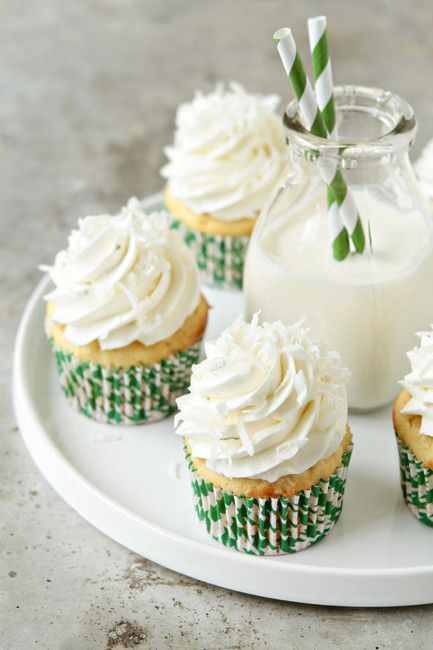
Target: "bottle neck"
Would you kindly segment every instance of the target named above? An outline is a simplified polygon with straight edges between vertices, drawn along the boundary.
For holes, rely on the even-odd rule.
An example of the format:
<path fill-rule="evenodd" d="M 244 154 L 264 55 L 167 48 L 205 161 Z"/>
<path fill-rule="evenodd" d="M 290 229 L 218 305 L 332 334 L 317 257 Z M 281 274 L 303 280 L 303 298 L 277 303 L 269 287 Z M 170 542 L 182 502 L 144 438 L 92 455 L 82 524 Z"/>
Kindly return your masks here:
<path fill-rule="evenodd" d="M 334 149 L 319 147 L 312 148 L 295 141 L 289 142 L 291 158 L 295 166 L 301 165 L 306 169 L 312 170 L 319 165 L 328 164 L 349 172 L 357 170 L 377 169 L 379 167 L 400 167 L 409 164 L 409 147 L 401 148 L 388 147 L 379 149 L 375 152 L 371 150 L 366 155 L 359 146 L 355 150 L 352 148 L 335 147 Z"/>

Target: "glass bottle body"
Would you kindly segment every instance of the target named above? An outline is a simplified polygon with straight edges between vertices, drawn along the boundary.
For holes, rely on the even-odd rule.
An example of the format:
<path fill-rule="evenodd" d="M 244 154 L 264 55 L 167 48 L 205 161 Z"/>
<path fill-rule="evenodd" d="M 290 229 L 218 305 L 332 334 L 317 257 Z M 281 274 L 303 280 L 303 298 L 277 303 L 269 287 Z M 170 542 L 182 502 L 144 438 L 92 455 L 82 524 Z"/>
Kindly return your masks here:
<path fill-rule="evenodd" d="M 382 103 L 377 99 L 378 89 L 340 88 L 336 95 L 341 134 L 346 141 L 340 150 L 325 142 L 310 141 L 310 136 L 292 129 L 296 108 L 292 107 L 288 131 L 292 162 L 289 174 L 259 218 L 250 244 L 245 271 L 246 312 L 249 317 L 260 308 L 262 320 L 281 320 L 289 324 L 304 316 L 314 335 L 324 340 L 329 348 L 340 352 L 343 364 L 351 370 L 352 375 L 348 390 L 349 407 L 360 410 L 373 409 L 389 402 L 398 392 L 398 382 L 408 371 L 406 352 L 416 344 L 415 332 L 427 328 L 433 320 L 433 243 L 431 218 L 412 173 L 408 153 L 415 129 L 411 108 L 397 97 L 388 93 Z M 325 184 L 320 173 L 320 163 L 336 156 L 362 219 L 367 244 L 363 254 L 350 253 L 344 261 L 336 261 L 332 256 Z"/>

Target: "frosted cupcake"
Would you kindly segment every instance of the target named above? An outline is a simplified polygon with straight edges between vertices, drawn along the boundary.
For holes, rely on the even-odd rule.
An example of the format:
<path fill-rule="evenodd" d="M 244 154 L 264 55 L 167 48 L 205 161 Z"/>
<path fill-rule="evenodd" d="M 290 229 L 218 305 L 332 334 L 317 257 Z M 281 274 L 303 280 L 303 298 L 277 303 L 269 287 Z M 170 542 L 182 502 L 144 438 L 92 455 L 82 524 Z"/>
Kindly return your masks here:
<path fill-rule="evenodd" d="M 412 370 L 401 383 L 404 389 L 396 399 L 393 410 L 393 419 L 399 452 L 401 481 L 403 496 L 410 511 L 421 521 L 429 526 L 433 526 L 433 331 L 419 333 L 420 341 L 420 346 L 413 349 L 408 355 Z"/>
<path fill-rule="evenodd" d="M 232 83 L 227 91 L 220 84 L 212 94 L 197 93 L 191 103 L 181 105 L 177 110 L 174 144 L 164 150 L 169 162 L 160 172 L 166 179 L 165 204 L 188 245 L 194 249 L 203 281 L 221 287 L 242 287 L 243 264 L 246 250 L 255 221 L 262 207 L 281 177 L 288 158 L 281 119 L 276 113 L 279 97 L 248 94 L 239 84 Z"/>
<path fill-rule="evenodd" d="M 145 214 L 136 199 L 131 199 L 117 216 L 104 215 L 87 217 L 79 221 L 77 229 L 70 234 L 67 249 L 57 253 L 53 267 L 44 267 L 57 287 L 46 296 L 46 332 L 55 355 L 57 368 L 63 390 L 72 405 L 82 413 L 98 421 L 114 424 L 135 424 L 157 420 L 176 411 L 175 399 L 188 388 L 192 364 L 199 360 L 202 336 L 207 322 L 208 306 L 199 289 L 199 274 L 193 255 L 177 233 L 170 229 L 168 216 L 164 213 Z"/>
<path fill-rule="evenodd" d="M 346 383 L 349 373 L 340 366 L 338 353 L 327 353 L 299 323 L 288 328 L 280 322 L 259 324 L 256 315 L 250 324 L 239 319 L 216 340 L 205 344 L 206 359 L 193 368 L 190 393 L 178 399 L 179 413 L 176 417 L 177 434 L 184 437 L 185 451 L 191 474 L 196 510 L 211 536 L 228 546 L 249 553 L 264 555 L 299 551 L 318 541 L 330 532 L 341 512 L 347 471 L 352 449 L 352 437 L 347 422 Z"/>

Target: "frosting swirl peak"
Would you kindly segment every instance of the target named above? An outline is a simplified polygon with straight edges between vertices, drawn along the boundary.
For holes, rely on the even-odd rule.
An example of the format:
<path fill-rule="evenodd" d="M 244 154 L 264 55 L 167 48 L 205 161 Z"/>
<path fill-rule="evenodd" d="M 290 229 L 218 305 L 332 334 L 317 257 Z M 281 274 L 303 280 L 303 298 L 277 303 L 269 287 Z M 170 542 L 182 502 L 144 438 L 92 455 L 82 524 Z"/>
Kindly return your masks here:
<path fill-rule="evenodd" d="M 420 345 L 407 353 L 412 369 L 410 373 L 400 382 L 402 386 L 406 388 L 411 395 L 411 399 L 401 411 L 403 413 L 422 416 L 420 432 L 425 435 L 429 436 L 433 436 L 433 330 L 417 333 L 420 340 Z"/>
<path fill-rule="evenodd" d="M 314 341 L 300 323 L 287 327 L 281 322 L 259 324 L 257 313 L 249 324 L 239 319 L 216 340 L 205 344 L 206 359 L 193 367 L 190 393 L 178 399 L 179 413 L 176 417 L 177 434 L 188 437 L 193 457 L 204 458 L 209 469 L 231 478 L 259 478 L 272 482 L 287 474 L 299 474 L 335 451 L 344 437 L 347 421 L 346 383 L 349 372 L 339 366 L 340 357 L 336 352 L 326 353 L 318 342 Z"/>
<path fill-rule="evenodd" d="M 199 281 L 198 270 L 191 252 L 176 232 L 170 229 L 168 216 L 164 212 L 145 214 L 138 199 L 132 198 L 118 215 L 89 216 L 79 220 L 78 228 L 70 233 L 67 249 L 57 253 L 53 267 L 40 267 L 48 271 L 57 288 L 44 298 L 54 304 L 53 321 L 65 325 L 64 336 L 75 345 L 84 345 L 97 340 L 102 350 L 106 350 L 124 347 L 135 340 L 149 346 L 174 334 L 199 304 Z"/>
<path fill-rule="evenodd" d="M 174 144 L 164 150 L 170 162 L 161 169 L 162 176 L 168 179 L 171 194 L 199 214 L 207 213 L 222 220 L 231 221 L 247 218 L 255 218 L 283 172 L 288 156 L 281 119 L 275 112 L 280 100 L 276 95 L 267 96 L 248 94 L 239 84 L 231 83 L 229 89 L 225 90 L 223 84 L 219 84 L 213 93 L 207 95 L 197 92 L 192 102 L 180 105 L 177 112 Z"/>

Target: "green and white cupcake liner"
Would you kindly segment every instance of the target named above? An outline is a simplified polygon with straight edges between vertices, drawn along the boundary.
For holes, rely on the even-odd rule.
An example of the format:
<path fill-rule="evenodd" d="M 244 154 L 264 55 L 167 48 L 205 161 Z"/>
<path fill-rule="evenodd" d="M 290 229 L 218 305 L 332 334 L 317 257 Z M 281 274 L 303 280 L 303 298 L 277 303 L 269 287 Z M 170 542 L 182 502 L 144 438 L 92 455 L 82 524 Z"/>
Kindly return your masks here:
<path fill-rule="evenodd" d="M 127 368 L 118 368 L 82 361 L 72 354 L 64 352 L 55 345 L 54 340 L 50 339 L 50 344 L 53 350 L 61 386 L 70 403 L 77 411 L 101 423 L 131 425 L 153 422 L 177 412 L 176 399 L 187 391 L 191 376 L 191 366 L 199 361 L 201 349 L 201 338 L 192 346 L 152 365 L 141 364 Z"/>
<path fill-rule="evenodd" d="M 396 434 L 400 465 L 401 485 L 404 499 L 409 509 L 417 519 L 429 526 L 433 526 L 433 471 L 423 464 L 408 447 L 399 438 Z"/>
<path fill-rule="evenodd" d="M 205 523 L 208 533 L 215 539 L 228 547 L 251 554 L 262 555 L 272 555 L 292 553 L 302 550 L 324 538 L 331 530 L 341 514 L 347 472 L 353 448 L 353 444 L 343 453 L 341 466 L 326 480 L 321 480 L 309 489 L 301 491 L 290 497 L 266 498 L 249 498 L 242 496 L 236 496 L 212 485 L 200 477 L 193 465 L 190 453 L 184 448 L 190 472 L 194 496 L 194 505 L 200 521 Z"/>
<path fill-rule="evenodd" d="M 244 262 L 248 245 L 250 240 L 250 236 L 227 236 L 211 235 L 191 229 L 184 224 L 172 218 L 172 227 L 180 232 L 185 242 L 194 252 L 200 272 L 201 279 L 205 284 L 222 288 L 235 288 L 242 289 Z"/>

